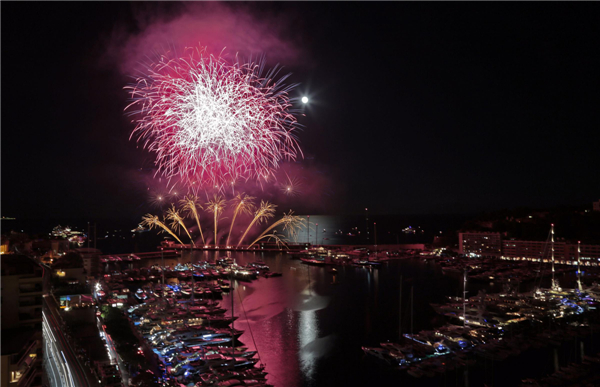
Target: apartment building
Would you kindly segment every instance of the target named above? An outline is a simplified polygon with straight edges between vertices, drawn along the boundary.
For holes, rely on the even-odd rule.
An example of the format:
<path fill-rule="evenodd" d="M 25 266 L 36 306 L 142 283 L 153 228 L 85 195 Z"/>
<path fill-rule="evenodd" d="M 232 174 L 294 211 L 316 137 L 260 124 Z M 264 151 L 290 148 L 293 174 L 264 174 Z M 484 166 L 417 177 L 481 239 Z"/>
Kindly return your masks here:
<path fill-rule="evenodd" d="M 1 256 L 1 284 L 2 332 L 0 385 L 25 387 L 42 385 L 42 339 L 41 335 L 43 279 L 43 269 L 30 258 L 23 255 L 6 254 Z"/>
<path fill-rule="evenodd" d="M 500 257 L 502 250 L 502 245 L 501 234 L 496 232 L 464 232 L 459 234 L 459 254 L 487 257 Z"/>

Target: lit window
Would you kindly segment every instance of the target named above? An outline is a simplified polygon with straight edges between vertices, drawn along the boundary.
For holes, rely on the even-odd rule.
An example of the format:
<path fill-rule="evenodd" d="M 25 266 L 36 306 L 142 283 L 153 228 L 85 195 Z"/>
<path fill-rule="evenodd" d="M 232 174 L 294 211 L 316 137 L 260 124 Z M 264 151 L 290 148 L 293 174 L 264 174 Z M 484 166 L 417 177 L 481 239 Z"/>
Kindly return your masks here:
<path fill-rule="evenodd" d="M 19 371 L 12 371 L 11 374 L 11 383 L 19 382 L 18 381 L 21 376 L 21 372 Z"/>

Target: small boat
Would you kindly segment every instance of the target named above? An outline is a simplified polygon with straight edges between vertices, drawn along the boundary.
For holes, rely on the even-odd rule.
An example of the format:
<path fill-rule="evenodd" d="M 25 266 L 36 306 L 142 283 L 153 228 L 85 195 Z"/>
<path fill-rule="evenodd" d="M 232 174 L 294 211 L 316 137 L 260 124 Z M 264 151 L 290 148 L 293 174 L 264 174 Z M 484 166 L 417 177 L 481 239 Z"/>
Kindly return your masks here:
<path fill-rule="evenodd" d="M 143 301 L 147 300 L 148 299 L 148 295 L 146 294 L 144 290 L 140 289 L 138 289 L 135 294 L 135 296 L 138 300 Z"/>

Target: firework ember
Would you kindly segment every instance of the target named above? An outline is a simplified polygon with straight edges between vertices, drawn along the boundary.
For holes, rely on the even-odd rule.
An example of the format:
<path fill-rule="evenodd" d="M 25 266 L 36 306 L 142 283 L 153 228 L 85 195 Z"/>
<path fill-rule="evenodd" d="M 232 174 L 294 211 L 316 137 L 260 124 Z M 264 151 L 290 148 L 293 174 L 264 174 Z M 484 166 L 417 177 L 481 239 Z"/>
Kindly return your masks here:
<path fill-rule="evenodd" d="M 204 205 L 207 211 L 213 213 L 214 217 L 214 243 L 216 247 L 218 245 L 217 230 L 218 221 L 224 209 L 226 204 L 226 200 L 220 195 L 216 195 Z"/>
<path fill-rule="evenodd" d="M 266 234 L 272 230 L 279 225 L 283 225 L 283 230 L 289 230 L 289 232 L 292 236 L 296 235 L 298 230 L 302 227 L 302 219 L 298 216 L 293 215 L 293 211 L 288 211 L 290 213 L 284 214 L 283 218 L 278 221 L 274 223 L 265 230 L 248 246 L 250 248 L 255 244 L 262 239 L 269 238 L 275 239 L 278 244 L 284 242 L 284 240 L 273 232 L 272 234 Z"/>
<path fill-rule="evenodd" d="M 191 215 L 195 219 L 202 239 L 202 242 L 205 246 L 205 240 L 203 235 L 198 212 L 198 208 L 203 209 L 201 205 L 198 202 L 198 198 L 192 195 L 190 195 L 179 201 L 182 206 L 183 211 L 187 213 L 187 215 L 191 217 Z"/>
<path fill-rule="evenodd" d="M 247 228 L 241 238 L 236 247 L 239 247 L 245 238 L 247 234 L 254 224 L 258 222 L 259 224 L 274 216 L 275 210 L 277 206 L 269 202 L 261 201 L 259 208 L 255 212 L 254 217 Z"/>
<path fill-rule="evenodd" d="M 163 229 L 161 230 L 168 233 L 172 236 L 183 246 L 183 243 L 167 226 L 164 221 L 161 221 L 159 217 L 151 214 L 146 214 L 142 219 L 141 225 L 146 226 L 150 229 L 154 228 L 154 227 L 158 228 L 159 227 Z"/>
<path fill-rule="evenodd" d="M 194 242 L 187 228 L 184 223 L 183 219 L 173 204 L 167 212 L 167 219 L 171 220 L 171 228 L 178 232 L 180 228 L 184 229 L 190 240 L 191 244 L 195 246 Z"/>
<path fill-rule="evenodd" d="M 294 160 L 301 152 L 293 132 L 297 127 L 296 117 L 290 112 L 291 102 L 288 93 L 294 87 L 281 84 L 288 76 L 275 80 L 279 70 L 276 68 L 261 76 L 262 64 L 234 62 L 230 64 L 220 56 L 207 55 L 203 48 L 195 50 L 186 58 L 172 58 L 164 56 L 157 62 L 148 66 L 146 73 L 138 78 L 136 84 L 126 87 L 134 101 L 125 108 L 136 117 L 136 126 L 132 133 L 149 150 L 156 153 L 156 164 L 160 173 L 168 178 L 178 178 L 190 187 L 211 186 L 223 187 L 238 179 L 263 181 L 270 178 L 283 160 Z"/>
<path fill-rule="evenodd" d="M 233 218 L 231 222 L 229 232 L 226 243 L 226 246 L 229 246 L 229 242 L 232 232 L 235 221 L 238 213 L 247 214 L 252 214 L 254 207 L 254 202 L 253 204 L 254 197 L 249 196 L 243 193 L 241 193 L 231 200 L 231 202 L 235 207 Z"/>

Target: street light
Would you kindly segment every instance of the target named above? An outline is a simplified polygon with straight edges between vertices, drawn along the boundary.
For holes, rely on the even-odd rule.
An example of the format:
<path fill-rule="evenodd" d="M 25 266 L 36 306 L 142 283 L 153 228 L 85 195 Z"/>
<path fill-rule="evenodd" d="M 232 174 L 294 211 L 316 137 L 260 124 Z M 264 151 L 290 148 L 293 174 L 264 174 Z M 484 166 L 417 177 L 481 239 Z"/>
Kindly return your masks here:
<path fill-rule="evenodd" d="M 307 215 L 307 248 L 310 243 L 309 238 L 310 234 L 309 236 L 310 230 L 310 225 L 309 218 L 310 220 L 310 215 Z"/>

